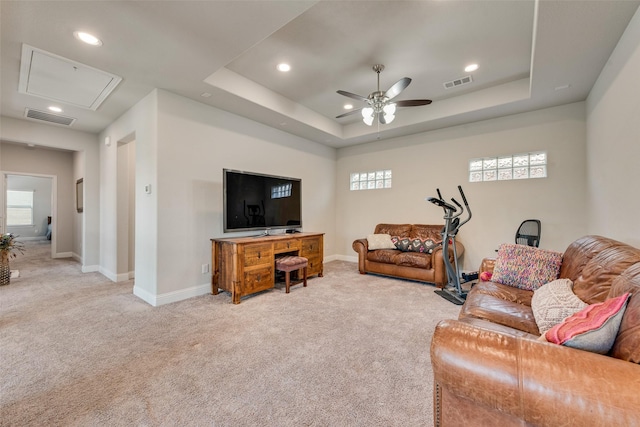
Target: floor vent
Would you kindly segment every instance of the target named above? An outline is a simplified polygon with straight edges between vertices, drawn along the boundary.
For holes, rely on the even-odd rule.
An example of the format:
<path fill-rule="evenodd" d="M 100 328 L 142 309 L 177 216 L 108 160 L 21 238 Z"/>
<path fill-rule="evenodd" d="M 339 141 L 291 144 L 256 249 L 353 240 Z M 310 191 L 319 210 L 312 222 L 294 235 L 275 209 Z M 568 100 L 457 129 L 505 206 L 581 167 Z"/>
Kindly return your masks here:
<path fill-rule="evenodd" d="M 457 87 L 468 84 L 472 82 L 472 78 L 471 75 L 469 75 L 464 77 L 447 82 L 443 83 L 443 85 L 445 89 L 450 89 L 456 87 Z"/>
<path fill-rule="evenodd" d="M 76 118 L 53 114 L 43 111 L 27 108 L 25 110 L 25 117 L 33 120 L 42 121 L 54 124 L 65 126 L 71 126 L 76 120 Z"/>

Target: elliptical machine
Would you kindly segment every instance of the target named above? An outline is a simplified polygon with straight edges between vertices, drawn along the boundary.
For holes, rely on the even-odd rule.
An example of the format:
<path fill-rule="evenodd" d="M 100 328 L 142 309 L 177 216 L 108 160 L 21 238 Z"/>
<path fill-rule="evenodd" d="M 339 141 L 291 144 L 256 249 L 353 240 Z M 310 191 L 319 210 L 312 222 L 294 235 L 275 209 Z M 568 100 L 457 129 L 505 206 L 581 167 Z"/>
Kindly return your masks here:
<path fill-rule="evenodd" d="M 443 289 L 439 289 L 434 292 L 456 305 L 461 305 L 466 301 L 467 292 L 463 290 L 462 284 L 467 282 L 462 282 L 459 273 L 458 260 L 455 242 L 456 236 L 460 228 L 471 219 L 472 214 L 466 198 L 461 186 L 457 186 L 469 216 L 461 222 L 460 218 L 466 209 L 454 198 L 450 199 L 456 206 L 446 202 L 442 196 L 439 189 L 437 189 L 438 198 L 429 197 L 425 200 L 443 208 L 444 212 L 445 225 L 442 231 L 442 243 L 443 259 L 447 275 L 447 284 Z M 453 246 L 454 261 L 453 266 L 448 256 L 450 244 Z"/>

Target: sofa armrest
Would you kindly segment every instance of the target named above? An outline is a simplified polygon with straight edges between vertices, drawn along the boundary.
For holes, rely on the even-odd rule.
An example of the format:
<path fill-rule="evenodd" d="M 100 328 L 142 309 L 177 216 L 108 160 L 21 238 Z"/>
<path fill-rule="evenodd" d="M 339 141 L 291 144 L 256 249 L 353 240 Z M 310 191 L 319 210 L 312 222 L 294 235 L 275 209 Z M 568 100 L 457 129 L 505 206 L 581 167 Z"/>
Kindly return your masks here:
<path fill-rule="evenodd" d="M 486 272 L 493 273 L 494 267 L 495 269 L 496 258 L 484 258 L 481 263 L 479 270 L 479 273 Z"/>
<path fill-rule="evenodd" d="M 434 283 L 439 284 L 446 285 L 447 281 L 446 269 L 445 269 L 443 257 L 443 249 L 441 245 L 432 252 L 431 267 L 434 271 Z M 459 259 L 464 253 L 465 249 L 463 244 L 457 241 L 456 242 L 456 252 Z M 449 249 L 450 259 L 453 263 L 453 249 L 451 246 Z"/>
<path fill-rule="evenodd" d="M 358 265 L 359 271 L 362 275 L 366 273 L 365 268 L 365 263 L 366 257 L 368 250 L 368 241 L 365 237 L 361 239 L 357 239 L 353 242 L 352 247 L 358 254 Z"/>
<path fill-rule="evenodd" d="M 572 425 L 640 425 L 640 366 L 630 362 L 540 341 L 525 333 L 483 321 L 444 320 L 436 328 L 431 345 L 431 358 L 434 374 L 434 384 L 449 393 L 460 397 L 486 411 L 509 415 L 530 425 L 547 426 Z M 446 407 L 446 402 L 436 401 L 436 405 L 443 404 L 433 410 L 437 417 L 448 411 L 456 411 L 456 407 Z M 440 420 L 436 419 L 436 425 L 440 425 Z"/>

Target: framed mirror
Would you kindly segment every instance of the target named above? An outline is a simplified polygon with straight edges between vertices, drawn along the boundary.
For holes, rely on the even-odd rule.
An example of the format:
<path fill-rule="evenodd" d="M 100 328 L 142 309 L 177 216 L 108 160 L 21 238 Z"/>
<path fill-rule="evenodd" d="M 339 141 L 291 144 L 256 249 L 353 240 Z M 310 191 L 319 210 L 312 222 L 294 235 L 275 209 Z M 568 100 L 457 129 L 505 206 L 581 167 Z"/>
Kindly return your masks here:
<path fill-rule="evenodd" d="M 76 185 L 76 208 L 78 213 L 82 213 L 84 204 L 83 197 L 83 178 L 77 180 Z"/>

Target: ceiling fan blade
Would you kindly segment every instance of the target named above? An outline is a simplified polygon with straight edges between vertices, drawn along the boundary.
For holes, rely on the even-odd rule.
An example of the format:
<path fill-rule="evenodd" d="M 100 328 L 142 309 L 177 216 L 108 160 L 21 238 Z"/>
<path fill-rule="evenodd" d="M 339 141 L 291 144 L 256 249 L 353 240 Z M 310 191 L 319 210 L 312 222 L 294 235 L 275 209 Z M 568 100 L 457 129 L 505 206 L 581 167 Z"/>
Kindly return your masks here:
<path fill-rule="evenodd" d="M 386 91 L 385 95 L 388 99 L 392 99 L 393 98 L 402 92 L 411 82 L 411 78 L 405 77 L 404 77 L 390 87 L 390 89 Z"/>
<path fill-rule="evenodd" d="M 427 105 L 432 103 L 432 101 L 427 99 L 417 99 L 415 100 L 403 100 L 395 102 L 396 106 L 399 107 L 407 107 L 418 106 Z"/>
<path fill-rule="evenodd" d="M 355 114 L 360 113 L 361 113 L 362 109 L 361 107 L 360 109 L 352 110 L 337 116 L 336 117 L 336 118 L 340 118 Z"/>
<path fill-rule="evenodd" d="M 342 95 L 348 97 L 358 100 L 362 101 L 367 102 L 368 99 L 365 97 L 352 93 L 340 90 L 338 90 L 337 93 Z"/>

